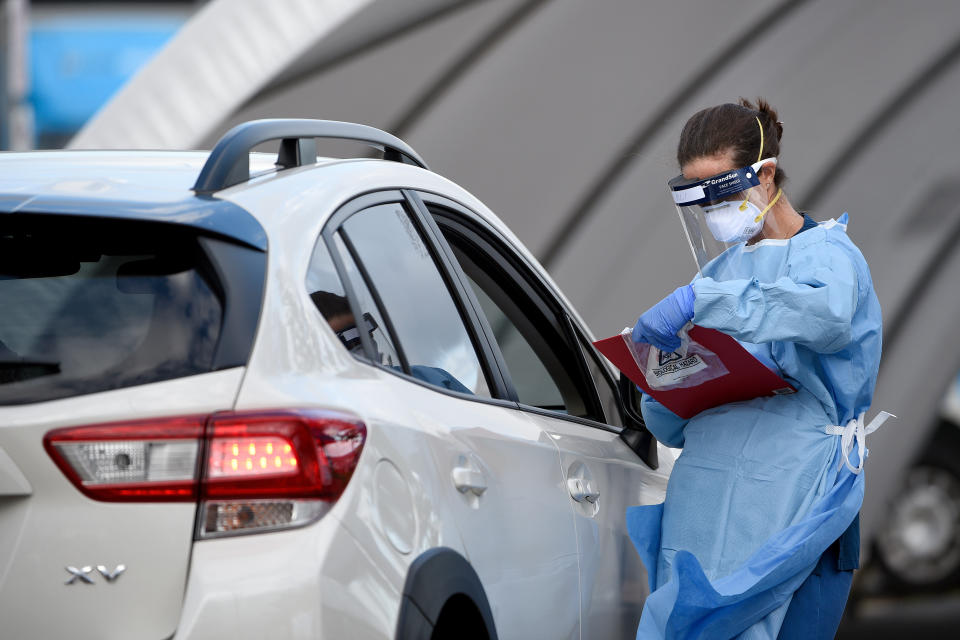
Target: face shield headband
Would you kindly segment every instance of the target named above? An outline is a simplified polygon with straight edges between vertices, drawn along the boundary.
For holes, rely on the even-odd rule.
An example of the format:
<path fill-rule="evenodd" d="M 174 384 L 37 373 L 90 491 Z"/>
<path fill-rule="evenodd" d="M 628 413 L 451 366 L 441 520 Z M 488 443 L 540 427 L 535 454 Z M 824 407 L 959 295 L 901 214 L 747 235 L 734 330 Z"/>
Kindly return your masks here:
<path fill-rule="evenodd" d="M 669 184 L 675 204 L 679 206 L 705 206 L 727 200 L 761 184 L 757 173 L 763 165 L 772 162 L 776 165 L 777 159 L 772 157 L 757 162 L 747 167 L 725 172 L 700 180 L 689 180 L 680 175 L 670 180 Z M 764 210 L 764 214 L 778 199 L 780 195 L 779 190 L 777 195 Z"/>

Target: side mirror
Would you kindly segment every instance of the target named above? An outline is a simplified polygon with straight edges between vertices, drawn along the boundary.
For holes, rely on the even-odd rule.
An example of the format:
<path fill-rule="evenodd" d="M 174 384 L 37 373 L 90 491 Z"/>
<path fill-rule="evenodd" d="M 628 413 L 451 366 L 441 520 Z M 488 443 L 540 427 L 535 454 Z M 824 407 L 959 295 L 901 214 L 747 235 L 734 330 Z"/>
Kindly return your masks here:
<path fill-rule="evenodd" d="M 618 388 L 623 411 L 625 427 L 620 434 L 620 438 L 652 469 L 657 469 L 659 464 L 657 449 L 657 441 L 646 427 L 640 408 L 641 393 L 634 383 L 621 372 L 619 379 Z"/>

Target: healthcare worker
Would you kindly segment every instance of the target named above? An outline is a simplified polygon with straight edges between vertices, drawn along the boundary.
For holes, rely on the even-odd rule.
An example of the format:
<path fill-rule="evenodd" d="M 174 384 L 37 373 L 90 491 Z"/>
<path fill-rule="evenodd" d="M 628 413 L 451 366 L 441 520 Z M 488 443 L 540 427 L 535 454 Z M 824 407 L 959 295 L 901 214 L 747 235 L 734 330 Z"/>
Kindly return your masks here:
<path fill-rule="evenodd" d="M 866 261 L 846 233 L 847 215 L 819 224 L 795 210 L 781 188 L 786 176 L 779 164 L 782 127 L 774 110 L 761 98 L 756 105 L 741 99 L 739 104 L 725 104 L 699 111 L 685 123 L 676 153 L 682 174 L 668 183 L 698 267 L 698 275 L 640 316 L 631 336 L 669 353 L 680 348 L 682 328 L 689 322 L 726 333 L 794 387 L 797 392 L 722 405 L 683 420 L 645 394 L 641 406 L 646 425 L 661 443 L 683 449 L 673 469 L 664 504 L 628 509 L 628 529 L 647 567 L 652 591 L 644 606 L 637 638 L 834 638 L 859 560 L 859 511 L 862 501 L 865 436 L 890 415 L 883 412 L 869 425 L 864 425 L 864 413 L 871 405 L 881 353 L 881 313 Z"/>

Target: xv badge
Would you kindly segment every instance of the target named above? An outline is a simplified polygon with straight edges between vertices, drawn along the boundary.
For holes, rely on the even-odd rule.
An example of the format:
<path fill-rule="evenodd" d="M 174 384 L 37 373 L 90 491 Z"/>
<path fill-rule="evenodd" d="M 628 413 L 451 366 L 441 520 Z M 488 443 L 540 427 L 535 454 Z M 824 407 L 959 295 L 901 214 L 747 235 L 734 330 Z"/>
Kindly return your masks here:
<path fill-rule="evenodd" d="M 79 568 L 71 566 L 64 567 L 72 576 L 64 583 L 68 585 L 72 584 L 79 580 L 80 581 L 87 584 L 95 584 L 90 575 L 92 571 L 92 566 L 86 566 Z M 115 581 L 126 569 L 125 565 L 119 564 L 112 572 L 102 565 L 97 566 L 98 572 L 109 582 Z"/>
<path fill-rule="evenodd" d="M 106 567 L 102 565 L 98 565 L 97 568 L 98 572 L 109 582 L 112 582 L 118 578 L 125 570 L 125 565 L 121 564 L 116 567 L 112 573 L 107 571 Z"/>
<path fill-rule="evenodd" d="M 89 573 L 92 571 L 92 567 L 86 566 L 79 569 L 72 566 L 67 566 L 66 569 L 70 574 L 72 574 L 69 580 L 67 580 L 65 584 L 72 584 L 78 580 L 78 579 L 87 584 L 94 584 L 93 580 L 89 577 Z"/>

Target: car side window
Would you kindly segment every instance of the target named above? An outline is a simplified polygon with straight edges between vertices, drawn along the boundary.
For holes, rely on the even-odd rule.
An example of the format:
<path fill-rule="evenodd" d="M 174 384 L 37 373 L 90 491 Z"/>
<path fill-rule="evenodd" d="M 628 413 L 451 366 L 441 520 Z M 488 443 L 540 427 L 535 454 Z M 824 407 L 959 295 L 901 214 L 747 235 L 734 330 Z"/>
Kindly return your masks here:
<path fill-rule="evenodd" d="M 362 310 L 359 323 L 356 319 L 329 249 L 321 237 L 315 246 L 308 271 L 306 286 L 312 301 L 345 347 L 356 357 L 367 359 L 369 357 L 364 348 L 361 332 L 366 332 L 372 345 L 374 361 L 385 366 L 399 366 L 400 362 L 390 336 L 386 333 L 383 321 L 366 288 L 352 259 L 342 247 L 342 240 L 336 238 L 347 276 L 353 283 L 354 291 Z"/>
<path fill-rule="evenodd" d="M 538 291 L 510 259 L 509 250 L 499 246 L 491 240 L 444 223 L 442 215 L 437 221 L 464 273 L 490 326 L 503 357 L 519 403 L 530 406 L 602 422 L 604 418 L 584 369 L 581 352 L 564 329 L 565 320 L 548 301 L 548 295 Z"/>
<path fill-rule="evenodd" d="M 381 359 L 381 364 L 395 367 L 420 380 L 444 389 L 486 397 L 491 396 L 487 379 L 476 350 L 455 302 L 420 231 L 402 203 L 390 203 L 370 207 L 350 216 L 343 224 L 338 234 L 347 263 L 354 263 L 348 276 L 351 287 L 355 283 L 362 314 L 374 317 L 378 326 L 385 326 L 394 339 L 401 366 L 391 365 Z"/>

